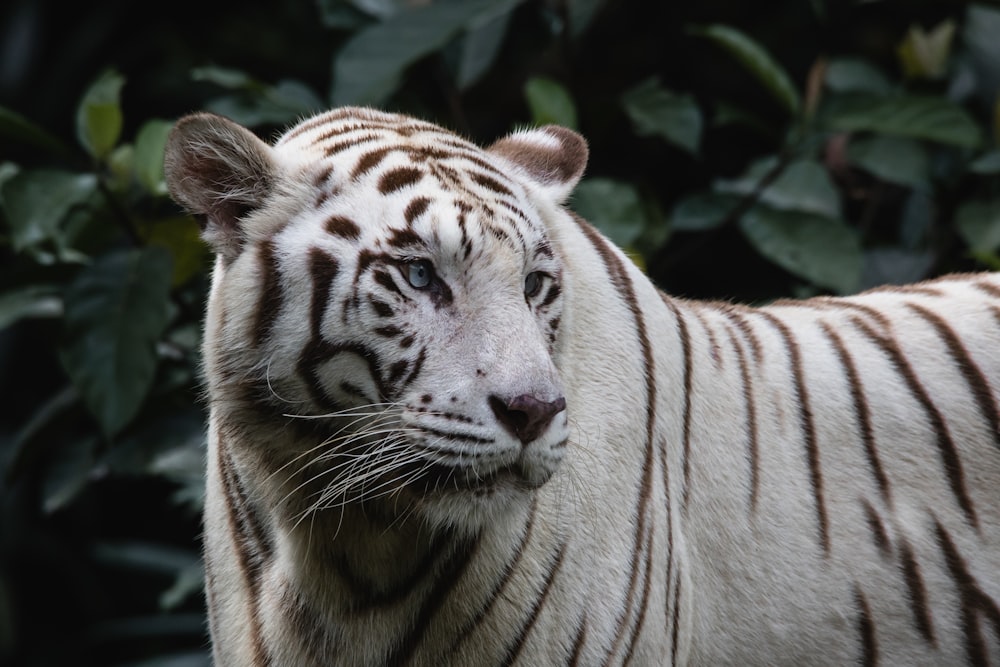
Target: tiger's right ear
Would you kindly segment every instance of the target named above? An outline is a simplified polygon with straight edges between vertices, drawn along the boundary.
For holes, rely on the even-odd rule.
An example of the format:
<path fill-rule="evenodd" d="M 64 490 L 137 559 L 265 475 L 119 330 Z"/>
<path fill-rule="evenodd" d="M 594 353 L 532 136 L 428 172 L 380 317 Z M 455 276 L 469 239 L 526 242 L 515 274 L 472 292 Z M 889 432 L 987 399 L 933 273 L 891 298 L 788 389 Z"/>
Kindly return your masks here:
<path fill-rule="evenodd" d="M 203 238 L 225 259 L 232 260 L 238 255 L 246 237 L 240 221 L 244 216 L 262 205 L 274 188 L 277 171 L 271 148 L 247 129 L 223 117 L 207 113 L 196 113 L 181 118 L 170 131 L 165 148 L 164 167 L 166 184 L 173 199 L 196 217 L 201 225 Z"/>

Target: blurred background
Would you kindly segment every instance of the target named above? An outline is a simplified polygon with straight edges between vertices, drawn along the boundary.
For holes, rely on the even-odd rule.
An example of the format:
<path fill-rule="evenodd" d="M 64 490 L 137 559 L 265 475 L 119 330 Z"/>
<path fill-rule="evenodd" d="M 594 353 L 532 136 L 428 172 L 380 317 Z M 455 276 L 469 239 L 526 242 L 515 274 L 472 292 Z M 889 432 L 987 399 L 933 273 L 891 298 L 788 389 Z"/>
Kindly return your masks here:
<path fill-rule="evenodd" d="M 553 122 L 575 128 L 590 140 L 591 163 L 571 205 L 622 246 L 659 286 L 678 296 L 762 303 L 778 297 L 849 293 L 882 283 L 908 282 L 948 272 L 1000 267 L 1000 5 L 936 0 L 702 0 L 690 3 L 625 0 L 320 0 L 283 3 L 95 0 L 87 3 L 6 0 L 0 8 L 0 459 L 0 665 L 207 665 L 199 548 L 204 405 L 200 392 L 199 337 L 209 258 L 192 222 L 167 198 L 162 178 L 162 145 L 174 119 L 207 108 L 246 124 L 267 139 L 304 115 L 340 104 L 367 104 L 420 115 L 485 144 L 516 127 Z"/>

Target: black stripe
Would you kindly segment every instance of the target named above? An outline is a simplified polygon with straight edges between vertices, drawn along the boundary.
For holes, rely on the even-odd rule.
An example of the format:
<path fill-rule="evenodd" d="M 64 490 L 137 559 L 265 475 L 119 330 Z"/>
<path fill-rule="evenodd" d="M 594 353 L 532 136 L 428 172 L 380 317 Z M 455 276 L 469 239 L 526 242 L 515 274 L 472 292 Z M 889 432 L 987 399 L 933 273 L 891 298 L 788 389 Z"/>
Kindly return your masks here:
<path fill-rule="evenodd" d="M 861 650 L 860 664 L 865 667 L 875 667 L 878 663 L 878 649 L 874 623 L 868 603 L 860 588 L 855 586 L 855 603 L 858 609 L 858 631 Z"/>
<path fill-rule="evenodd" d="M 582 655 L 582 651 L 587 639 L 587 629 L 588 621 L 586 615 L 580 620 L 577 632 L 574 637 L 572 650 L 567 661 L 567 667 L 572 667 L 580 664 L 580 660 Z"/>
<path fill-rule="evenodd" d="M 354 180 L 367 173 L 379 165 L 389 152 L 396 150 L 396 146 L 384 146 L 373 150 L 362 155 L 358 160 L 350 175 L 351 179 Z"/>
<path fill-rule="evenodd" d="M 673 314 L 677 323 L 683 354 L 684 369 L 683 374 L 683 395 L 682 440 L 682 507 L 686 508 L 689 494 L 691 428 L 693 369 L 692 349 L 689 331 L 685 320 L 679 308 L 672 298 L 661 292 L 660 297 Z"/>
<path fill-rule="evenodd" d="M 824 554 L 828 557 L 830 549 L 828 522 L 824 498 L 823 482 L 814 420 L 807 386 L 805 380 L 801 352 L 798 344 L 788 326 L 773 314 L 763 310 L 759 312 L 780 334 L 790 355 L 790 363 L 799 404 L 799 415 L 816 509 L 820 541 Z"/>
<path fill-rule="evenodd" d="M 936 441 L 944 471 L 956 500 L 972 526 L 978 528 L 976 513 L 965 487 L 965 478 L 963 468 L 957 450 L 941 413 L 917 378 L 913 369 L 894 340 L 873 330 L 870 325 L 859 317 L 852 317 L 852 324 L 885 353 L 906 383 L 915 399 L 922 405 L 937 436 Z"/>
<path fill-rule="evenodd" d="M 955 331 L 941 316 L 918 304 L 911 303 L 907 306 L 932 325 L 947 347 L 952 360 L 959 369 L 963 377 L 969 385 L 972 394 L 984 418 L 987 422 L 995 443 L 1000 444 L 1000 416 L 990 385 L 983 372 L 973 359 Z"/>
<path fill-rule="evenodd" d="M 220 428 L 217 432 L 217 465 L 222 483 L 228 522 L 240 571 L 243 576 L 249 607 L 249 635 L 254 667 L 264 667 L 272 663 L 264 641 L 259 610 L 260 582 L 263 571 L 270 561 L 272 550 L 255 513 L 250 506 L 233 467 L 223 435 Z"/>
<path fill-rule="evenodd" d="M 404 212 L 404 218 L 407 224 L 412 224 L 414 220 L 425 212 L 431 201 L 428 197 L 418 197 L 410 202 Z"/>
<path fill-rule="evenodd" d="M 751 514 L 756 512 L 759 497 L 760 473 L 758 429 L 755 398 L 752 379 L 745 351 L 735 336 L 732 322 L 727 322 L 726 327 L 731 345 L 736 354 L 740 371 L 741 385 L 741 391 L 746 408 L 747 456 L 750 469 L 750 492 L 749 505 Z"/>
<path fill-rule="evenodd" d="M 878 453 L 871 414 L 867 399 L 857 366 L 839 334 L 827 322 L 822 322 L 821 327 L 833 346 L 844 369 L 849 387 L 849 393 L 853 398 L 854 416 L 860 430 L 861 439 L 870 468 L 879 489 L 880 494 L 884 502 L 891 503 L 891 495 L 889 482 Z"/>
<path fill-rule="evenodd" d="M 453 656 L 492 610 L 497 601 L 506 597 L 503 593 L 526 553 L 526 548 L 531 538 L 535 522 L 536 506 L 533 502 L 525 528 L 520 541 L 513 553 L 512 557 L 508 560 L 498 578 L 494 582 L 493 589 L 484 598 L 484 604 L 455 634 L 456 639 L 449 654 Z"/>
<path fill-rule="evenodd" d="M 383 194 L 389 194 L 405 188 L 418 182 L 423 176 L 423 171 L 414 167 L 398 167 L 383 173 L 378 182 L 377 187 L 378 191 Z"/>
<path fill-rule="evenodd" d="M 452 553 L 441 567 L 434 585 L 421 607 L 410 631 L 404 636 L 386 661 L 385 665 L 402 665 L 411 661 L 418 645 L 424 637 L 431 622 L 443 605 L 445 600 L 461 578 L 466 569 L 475 556 L 479 545 L 479 537 L 472 540 L 463 541 L 456 545 Z"/>
<path fill-rule="evenodd" d="M 265 241 L 260 244 L 258 251 L 258 259 L 260 266 L 260 276 L 261 280 L 260 293 L 256 308 L 253 329 L 253 338 L 255 345 L 259 346 L 263 344 L 271 332 L 276 318 L 280 310 L 283 301 L 283 297 L 280 283 L 280 264 L 275 254 L 275 249 L 272 241 Z"/>
<path fill-rule="evenodd" d="M 944 555 L 948 569 L 955 583 L 960 601 L 963 633 L 965 637 L 967 657 L 971 665 L 988 665 L 989 655 L 980 624 L 980 616 L 985 616 L 986 620 L 991 624 L 996 637 L 1000 639 L 1000 608 L 994 600 L 982 590 L 975 579 L 970 573 L 967 565 L 950 535 L 940 522 L 935 521 L 938 543 Z"/>
<path fill-rule="evenodd" d="M 329 234 L 351 240 L 357 240 L 360 236 L 360 227 L 353 221 L 343 216 L 336 215 L 329 217 L 325 224 L 325 229 Z"/>
<path fill-rule="evenodd" d="M 861 501 L 865 515 L 866 521 L 872 534 L 874 544 L 879 551 L 883 558 L 888 558 L 891 554 L 891 544 L 884 525 L 876 510 L 866 501 Z"/>
<path fill-rule="evenodd" d="M 618 620 L 615 636 L 608 658 L 615 653 L 623 640 L 629 615 L 629 607 L 632 603 L 638 583 L 641 546 L 645 526 L 647 506 L 652 492 L 652 478 L 654 463 L 654 447 L 656 388 L 655 365 L 643 315 L 638 303 L 632 282 L 622 261 L 611 249 L 602 236 L 581 218 L 573 216 L 577 223 L 603 261 L 609 278 L 632 313 L 637 337 L 643 356 L 646 397 L 646 438 L 643 477 L 637 504 L 635 536 L 633 542 L 632 561 L 629 585 L 622 613 Z"/>
<path fill-rule="evenodd" d="M 537 596 L 528 617 L 518 633 L 514 642 L 508 648 L 505 656 L 500 664 L 505 665 L 513 665 L 523 649 L 528 637 L 538 618 L 552 589 L 554 581 L 563 564 L 566 548 L 565 543 L 556 554 L 554 561 L 550 564 L 548 573 L 539 595 Z"/>
<path fill-rule="evenodd" d="M 652 548 L 654 539 L 655 525 L 650 525 L 648 532 L 644 550 L 646 557 L 646 564 L 643 585 L 643 591 L 639 606 L 639 610 L 635 625 L 633 629 L 623 661 L 623 665 L 631 664 L 633 658 L 636 645 L 644 623 L 647 611 L 652 570 L 653 552 Z"/>
<path fill-rule="evenodd" d="M 338 263 L 334 258 L 316 247 L 309 249 L 309 271 L 312 278 L 313 288 L 310 314 L 311 330 L 312 337 L 321 337 L 322 325 L 331 297 L 331 287 L 339 271 Z"/>
<path fill-rule="evenodd" d="M 907 587 L 914 624 L 921 635 L 931 646 L 936 646 L 936 639 L 930 610 L 927 603 L 927 598 L 919 566 L 916 561 L 909 543 L 904 539 L 900 541 L 899 556 L 903 576 Z"/>

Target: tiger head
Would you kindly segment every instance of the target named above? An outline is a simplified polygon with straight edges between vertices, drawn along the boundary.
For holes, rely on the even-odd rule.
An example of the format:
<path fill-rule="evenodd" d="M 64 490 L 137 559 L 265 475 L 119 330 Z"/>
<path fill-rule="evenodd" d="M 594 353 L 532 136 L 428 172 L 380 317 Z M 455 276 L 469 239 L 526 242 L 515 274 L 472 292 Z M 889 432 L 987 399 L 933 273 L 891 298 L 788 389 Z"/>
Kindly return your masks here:
<path fill-rule="evenodd" d="M 200 219 L 203 236 L 217 254 L 204 340 L 206 376 L 214 416 L 271 464 L 284 499 L 299 494 L 299 513 L 361 503 L 415 509 L 432 522 L 480 524 L 517 499 L 526 499 L 555 473 L 565 452 L 573 406 L 566 403 L 557 365 L 565 294 L 564 269 L 549 221 L 583 173 L 588 151 L 582 137 L 555 126 L 514 133 L 484 150 L 435 125 L 367 109 L 343 108 L 309 119 L 288 131 L 271 147 L 234 122 L 206 113 L 182 118 L 168 140 L 165 165 L 171 196 Z"/>

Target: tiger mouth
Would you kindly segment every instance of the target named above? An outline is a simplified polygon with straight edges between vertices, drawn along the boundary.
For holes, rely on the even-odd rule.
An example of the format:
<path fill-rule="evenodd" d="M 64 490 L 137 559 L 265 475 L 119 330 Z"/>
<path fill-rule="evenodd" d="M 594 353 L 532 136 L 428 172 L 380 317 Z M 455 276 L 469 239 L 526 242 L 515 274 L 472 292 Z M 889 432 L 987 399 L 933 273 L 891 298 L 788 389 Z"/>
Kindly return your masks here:
<path fill-rule="evenodd" d="M 541 480 L 530 474 L 518 461 L 489 471 L 476 471 L 437 463 L 425 464 L 418 477 L 408 485 L 424 495 L 439 494 L 470 493 L 478 496 L 489 495 L 501 489 L 509 488 L 514 490 L 529 491 L 537 489 L 549 479 L 547 473 Z"/>

